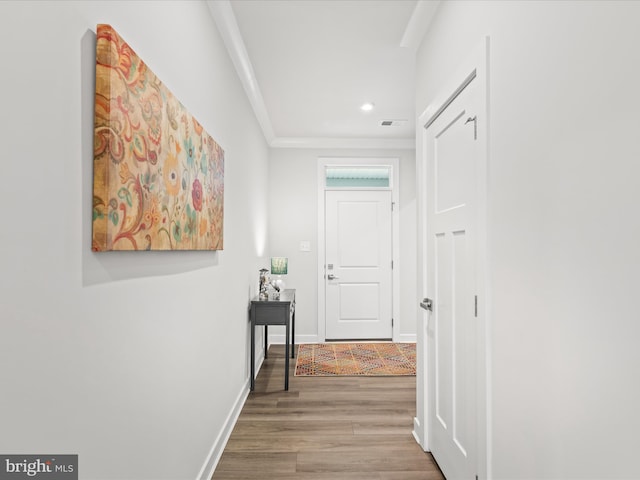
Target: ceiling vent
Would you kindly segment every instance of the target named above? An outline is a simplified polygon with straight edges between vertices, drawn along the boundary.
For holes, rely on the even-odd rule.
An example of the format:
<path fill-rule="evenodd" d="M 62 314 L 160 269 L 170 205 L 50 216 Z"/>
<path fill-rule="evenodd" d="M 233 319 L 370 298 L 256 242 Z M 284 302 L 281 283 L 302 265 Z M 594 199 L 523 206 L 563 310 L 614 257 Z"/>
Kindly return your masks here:
<path fill-rule="evenodd" d="M 380 122 L 380 126 L 387 127 L 391 126 L 396 127 L 403 126 L 407 125 L 408 121 L 409 120 L 383 120 Z"/>

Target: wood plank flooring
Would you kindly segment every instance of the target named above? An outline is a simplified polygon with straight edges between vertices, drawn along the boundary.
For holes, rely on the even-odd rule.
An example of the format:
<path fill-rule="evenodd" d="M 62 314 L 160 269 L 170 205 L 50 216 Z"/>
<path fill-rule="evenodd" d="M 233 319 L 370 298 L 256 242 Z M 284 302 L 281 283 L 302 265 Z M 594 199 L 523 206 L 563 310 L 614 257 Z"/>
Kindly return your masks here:
<path fill-rule="evenodd" d="M 284 346 L 272 346 L 257 378 L 255 390 L 249 396 L 214 474 L 211 480 L 270 480 L 439 480 L 444 478 L 430 455 L 423 452 L 412 436 L 412 427 L 415 414 L 415 377 L 294 377 L 295 360 L 290 362 L 290 377 L 289 392 L 284 392 Z"/>

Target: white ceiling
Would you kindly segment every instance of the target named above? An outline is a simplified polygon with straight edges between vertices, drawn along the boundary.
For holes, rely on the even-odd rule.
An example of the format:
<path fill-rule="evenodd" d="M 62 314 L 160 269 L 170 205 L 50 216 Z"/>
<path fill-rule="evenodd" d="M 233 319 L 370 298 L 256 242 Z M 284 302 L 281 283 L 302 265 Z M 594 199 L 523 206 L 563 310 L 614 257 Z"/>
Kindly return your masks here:
<path fill-rule="evenodd" d="M 433 1 L 399 0 L 210 0 L 208 4 L 250 99 L 268 142 L 275 147 L 312 147 L 413 148 L 415 129 L 415 50 L 427 28 L 439 2 Z M 382 120 L 407 120 L 403 126 L 380 126 Z M 366 102 L 372 102 L 376 105 L 372 112 L 362 112 L 359 107 Z"/>

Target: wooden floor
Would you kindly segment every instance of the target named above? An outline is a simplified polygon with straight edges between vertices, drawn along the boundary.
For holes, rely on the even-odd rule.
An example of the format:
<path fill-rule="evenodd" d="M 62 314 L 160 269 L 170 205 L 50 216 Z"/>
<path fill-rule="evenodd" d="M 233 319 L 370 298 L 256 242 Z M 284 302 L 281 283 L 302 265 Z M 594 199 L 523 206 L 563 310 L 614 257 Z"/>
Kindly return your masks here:
<path fill-rule="evenodd" d="M 242 479 L 321 480 L 435 480 L 444 478 L 430 455 L 423 452 L 412 436 L 412 427 L 415 414 L 415 377 L 294 377 L 295 359 L 290 362 L 290 390 L 284 392 L 284 347 L 272 346 L 257 378 L 255 391 L 250 394 L 214 474 L 212 480 Z"/>

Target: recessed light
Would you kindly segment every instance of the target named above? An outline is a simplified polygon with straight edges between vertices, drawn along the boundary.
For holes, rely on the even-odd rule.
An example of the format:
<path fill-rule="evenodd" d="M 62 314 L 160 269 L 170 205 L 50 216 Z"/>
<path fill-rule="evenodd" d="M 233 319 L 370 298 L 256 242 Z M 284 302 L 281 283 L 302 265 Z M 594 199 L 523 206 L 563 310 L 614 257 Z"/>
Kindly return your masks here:
<path fill-rule="evenodd" d="M 370 102 L 366 102 L 368 103 L 365 103 L 360 107 L 362 111 L 368 112 L 369 111 L 373 110 L 374 106 L 374 104 Z"/>

